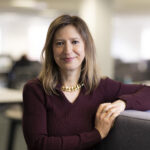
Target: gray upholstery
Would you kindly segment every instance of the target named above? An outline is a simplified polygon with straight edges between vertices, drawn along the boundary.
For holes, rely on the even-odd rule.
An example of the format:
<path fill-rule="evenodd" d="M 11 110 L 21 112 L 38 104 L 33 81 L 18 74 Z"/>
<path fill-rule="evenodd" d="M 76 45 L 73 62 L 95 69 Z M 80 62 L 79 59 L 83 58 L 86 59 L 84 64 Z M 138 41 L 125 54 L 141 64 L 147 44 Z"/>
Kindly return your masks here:
<path fill-rule="evenodd" d="M 138 111 L 131 110 L 123 112 L 118 118 L 117 118 L 115 123 L 107 138 L 104 139 L 101 144 L 96 147 L 96 150 L 150 150 L 150 112 L 144 112 Z"/>

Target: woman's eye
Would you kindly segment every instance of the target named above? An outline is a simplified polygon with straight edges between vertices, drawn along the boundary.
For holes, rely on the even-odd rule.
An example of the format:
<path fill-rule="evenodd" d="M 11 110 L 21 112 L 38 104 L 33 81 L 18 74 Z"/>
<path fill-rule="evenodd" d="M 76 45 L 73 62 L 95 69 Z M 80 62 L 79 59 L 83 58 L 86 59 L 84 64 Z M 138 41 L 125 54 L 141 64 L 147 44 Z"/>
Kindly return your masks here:
<path fill-rule="evenodd" d="M 56 42 L 57 47 L 58 46 L 62 46 L 63 44 L 63 42 L 59 41 L 60 42 Z"/>
<path fill-rule="evenodd" d="M 76 44 L 80 43 L 78 42 L 80 41 L 76 41 L 76 40 L 71 43 Z"/>

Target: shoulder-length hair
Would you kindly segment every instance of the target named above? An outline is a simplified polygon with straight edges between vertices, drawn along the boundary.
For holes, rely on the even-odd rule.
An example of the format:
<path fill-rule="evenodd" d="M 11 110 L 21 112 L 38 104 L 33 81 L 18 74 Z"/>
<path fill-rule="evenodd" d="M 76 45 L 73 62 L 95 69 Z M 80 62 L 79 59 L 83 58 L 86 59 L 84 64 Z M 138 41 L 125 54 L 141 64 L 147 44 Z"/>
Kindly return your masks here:
<path fill-rule="evenodd" d="M 51 95 L 52 94 L 58 94 L 56 88 L 56 87 L 60 82 L 61 81 L 59 69 L 54 59 L 53 52 L 53 42 L 56 31 L 61 28 L 68 25 L 73 25 L 81 36 L 84 42 L 85 46 L 85 58 L 82 63 L 81 72 L 79 82 L 84 84 L 84 85 L 86 89 L 86 94 L 87 94 L 93 91 L 98 85 L 100 80 L 100 76 L 96 65 L 95 53 L 96 53 L 94 44 L 93 39 L 85 22 L 80 18 L 78 16 L 62 15 L 54 20 L 49 27 L 47 35 L 46 40 L 42 53 L 43 66 L 41 71 L 39 75 L 39 78 L 42 83 L 43 86 L 46 93 Z"/>

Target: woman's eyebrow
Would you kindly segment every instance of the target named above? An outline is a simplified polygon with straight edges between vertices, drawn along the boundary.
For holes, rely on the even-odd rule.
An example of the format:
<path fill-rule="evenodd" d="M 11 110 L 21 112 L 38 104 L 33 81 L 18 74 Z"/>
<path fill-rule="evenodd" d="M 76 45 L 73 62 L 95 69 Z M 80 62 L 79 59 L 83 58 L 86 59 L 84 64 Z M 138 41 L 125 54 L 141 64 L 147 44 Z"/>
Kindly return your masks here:
<path fill-rule="evenodd" d="M 63 40 L 65 39 L 58 38 L 53 40 L 57 41 L 55 40 L 59 41 L 57 40 Z"/>
<path fill-rule="evenodd" d="M 66 39 L 61 38 L 58 38 L 54 39 L 54 41 L 64 41 Z M 73 37 L 69 39 L 72 39 L 70 40 L 80 39 L 82 38 L 77 37 Z"/>

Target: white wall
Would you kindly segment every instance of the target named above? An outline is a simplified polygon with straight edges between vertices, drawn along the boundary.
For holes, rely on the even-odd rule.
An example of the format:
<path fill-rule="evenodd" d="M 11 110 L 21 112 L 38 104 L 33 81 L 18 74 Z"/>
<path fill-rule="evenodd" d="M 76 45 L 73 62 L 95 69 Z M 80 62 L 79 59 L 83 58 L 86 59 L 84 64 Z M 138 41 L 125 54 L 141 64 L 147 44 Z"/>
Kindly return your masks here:
<path fill-rule="evenodd" d="M 150 35 L 150 17 L 149 15 L 145 16 L 141 15 L 131 15 L 125 14 L 127 15 L 118 15 L 114 17 L 113 21 L 113 25 L 112 44 L 112 53 L 113 57 L 118 58 L 125 62 L 137 62 L 143 60 L 150 59 L 150 49 L 149 51 L 150 45 L 150 41 L 149 43 Z"/>
<path fill-rule="evenodd" d="M 83 0 L 83 2 L 80 9 L 80 14 L 82 18 L 86 21 L 91 31 L 94 38 L 97 51 L 97 61 L 100 68 L 102 74 L 105 75 L 112 77 L 113 77 L 113 60 L 111 54 L 110 48 L 111 44 L 111 31 L 112 27 L 111 20 L 112 15 L 111 6 L 107 1 L 99 0 Z"/>
<path fill-rule="evenodd" d="M 10 54 L 14 59 L 18 59 L 22 54 L 27 53 L 31 59 L 40 59 L 40 54 L 42 50 L 44 43 L 46 35 L 47 30 L 49 25 L 51 21 L 51 18 L 43 18 L 39 17 L 20 14 L 10 13 L 5 13 L 0 15 L 0 21 L 1 39 L 1 44 L 0 49 L 1 47 L 0 53 L 3 54 Z"/>

